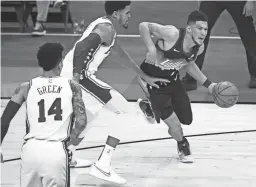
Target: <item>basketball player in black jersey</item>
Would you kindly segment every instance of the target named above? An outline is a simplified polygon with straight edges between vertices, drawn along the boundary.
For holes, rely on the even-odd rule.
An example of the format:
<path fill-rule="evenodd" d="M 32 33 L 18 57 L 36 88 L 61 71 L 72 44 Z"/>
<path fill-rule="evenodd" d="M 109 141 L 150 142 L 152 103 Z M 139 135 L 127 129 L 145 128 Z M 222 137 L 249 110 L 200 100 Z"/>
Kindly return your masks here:
<path fill-rule="evenodd" d="M 169 127 L 168 133 L 178 142 L 178 152 L 180 161 L 187 163 L 193 161 L 188 140 L 183 135 L 181 124 L 188 125 L 192 124 L 192 112 L 189 98 L 179 78 L 179 70 L 185 67 L 187 72 L 199 82 L 209 89 L 209 92 L 212 93 L 212 89 L 216 84 L 207 79 L 207 77 L 202 73 L 194 62 L 198 55 L 202 53 L 204 48 L 203 42 L 207 34 L 208 25 L 206 16 L 202 12 L 194 11 L 189 15 L 186 28 L 182 29 L 178 29 L 174 26 L 170 25 L 162 25 L 155 23 L 144 22 L 140 23 L 139 28 L 140 34 L 148 50 L 147 57 L 141 65 L 141 69 L 149 76 L 168 79 L 171 83 L 165 83 L 157 82 L 160 88 L 155 88 L 145 84 L 143 84 L 143 80 L 139 81 L 142 87 L 149 99 L 148 101 L 140 101 L 140 105 L 144 113 L 150 115 L 149 111 L 154 114 L 155 119 L 159 124 L 161 118 Z M 152 107 L 153 112 L 149 109 Z"/>

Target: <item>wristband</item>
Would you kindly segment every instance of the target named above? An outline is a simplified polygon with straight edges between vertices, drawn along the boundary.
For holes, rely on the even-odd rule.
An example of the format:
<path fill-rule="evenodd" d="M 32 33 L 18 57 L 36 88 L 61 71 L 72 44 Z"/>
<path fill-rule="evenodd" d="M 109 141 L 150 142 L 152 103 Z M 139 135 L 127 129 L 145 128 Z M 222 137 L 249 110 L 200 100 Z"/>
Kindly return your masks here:
<path fill-rule="evenodd" d="M 206 80 L 203 84 L 204 87 L 208 88 L 212 83 L 210 80 L 206 79 Z"/>

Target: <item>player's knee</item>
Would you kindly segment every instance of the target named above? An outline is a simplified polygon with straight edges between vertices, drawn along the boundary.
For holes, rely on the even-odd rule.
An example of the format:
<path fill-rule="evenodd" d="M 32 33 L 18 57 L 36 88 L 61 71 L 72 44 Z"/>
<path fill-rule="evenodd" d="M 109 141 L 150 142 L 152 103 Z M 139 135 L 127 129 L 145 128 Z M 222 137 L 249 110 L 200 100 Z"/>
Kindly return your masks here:
<path fill-rule="evenodd" d="M 173 117 L 172 113 L 173 115 L 173 111 L 169 110 L 167 110 L 161 113 L 161 118 L 163 121 L 167 120 L 172 117 Z"/>
<path fill-rule="evenodd" d="M 190 125 L 192 123 L 193 119 L 192 115 L 187 115 L 189 116 L 184 116 L 183 118 L 179 119 L 182 124 L 185 125 Z"/>

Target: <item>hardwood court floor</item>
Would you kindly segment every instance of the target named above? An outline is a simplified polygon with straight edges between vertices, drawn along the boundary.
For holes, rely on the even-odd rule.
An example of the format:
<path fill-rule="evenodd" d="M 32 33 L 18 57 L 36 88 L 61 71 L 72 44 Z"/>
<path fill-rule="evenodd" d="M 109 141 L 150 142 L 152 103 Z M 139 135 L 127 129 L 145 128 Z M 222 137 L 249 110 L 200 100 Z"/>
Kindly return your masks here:
<path fill-rule="evenodd" d="M 149 141 L 155 138 L 168 138 L 167 127 L 163 124 L 148 124 L 142 120 L 135 119 L 140 115 L 138 110 L 137 116 L 133 116 L 134 119 L 133 123 L 129 123 L 128 118 L 133 117 L 130 116 L 122 121 L 116 120 L 112 122 L 113 114 L 107 111 L 102 112 L 100 116 L 94 121 L 94 125 L 86 138 L 79 147 L 81 150 L 77 151 L 77 157 L 93 160 L 96 160 L 101 153 L 102 147 L 91 149 L 82 149 L 90 146 L 104 145 L 108 131 L 114 133 L 118 133 L 121 143 L 142 140 L 149 140 L 145 142 L 119 145 L 112 158 L 112 165 L 116 172 L 126 178 L 128 182 L 125 187 L 137 186 L 142 187 L 212 187 L 216 186 L 221 187 L 254 187 L 256 183 L 256 137 L 255 117 L 256 105 L 237 105 L 228 109 L 221 109 L 213 104 L 192 104 L 194 115 L 194 123 L 190 126 L 183 126 L 184 132 L 186 136 L 202 134 L 201 136 L 188 137 L 190 142 L 195 160 L 194 164 L 183 164 L 178 162 L 177 157 L 177 150 L 175 141 L 171 139 L 155 141 Z M 2 150 L 5 160 L 16 158 L 20 156 L 20 149 L 25 131 L 25 125 L 24 108 L 23 106 L 12 122 L 8 133 L 3 143 Z M 20 178 L 19 171 L 20 169 L 19 160 L 11 162 L 7 162 L 1 165 L 1 187 L 18 187 Z M 88 169 L 71 169 L 72 179 L 76 179 L 75 183 L 72 187 L 94 186 L 109 187 L 115 185 L 99 180 L 87 175 Z M 232 131 L 245 131 L 247 130 L 255 130 L 254 132 L 235 133 L 231 133 L 215 135 L 203 135 L 204 134 Z M 2 100 L 1 109 L 3 110 L 7 100 Z"/>

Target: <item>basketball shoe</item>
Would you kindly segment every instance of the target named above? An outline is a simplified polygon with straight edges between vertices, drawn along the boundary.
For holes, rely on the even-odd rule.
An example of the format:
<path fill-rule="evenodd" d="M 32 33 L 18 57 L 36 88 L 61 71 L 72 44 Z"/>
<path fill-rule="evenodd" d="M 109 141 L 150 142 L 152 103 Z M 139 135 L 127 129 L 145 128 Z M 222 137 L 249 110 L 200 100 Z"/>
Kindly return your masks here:
<path fill-rule="evenodd" d="M 108 168 L 101 166 L 99 162 L 97 160 L 92 166 L 90 171 L 89 174 L 90 175 L 103 180 L 114 183 L 120 185 L 122 185 L 126 183 L 127 182 L 126 179 L 123 178 L 117 174 L 115 172 L 111 167 L 111 166 Z"/>
<path fill-rule="evenodd" d="M 191 154 L 190 146 L 188 140 L 184 137 L 182 142 L 178 142 L 177 145 L 178 143 L 178 151 L 179 161 L 183 163 L 193 163 L 194 161 L 194 160 Z"/>
<path fill-rule="evenodd" d="M 151 107 L 150 101 L 144 99 L 144 100 L 139 98 L 137 101 L 138 104 L 140 108 L 147 120 L 148 121 L 151 123 L 154 123 L 155 122 L 154 115 L 153 111 Z"/>

